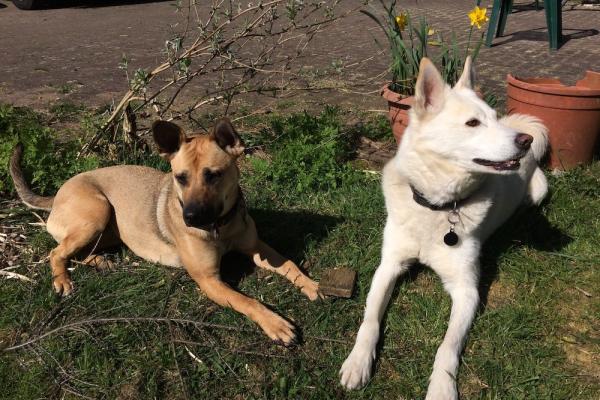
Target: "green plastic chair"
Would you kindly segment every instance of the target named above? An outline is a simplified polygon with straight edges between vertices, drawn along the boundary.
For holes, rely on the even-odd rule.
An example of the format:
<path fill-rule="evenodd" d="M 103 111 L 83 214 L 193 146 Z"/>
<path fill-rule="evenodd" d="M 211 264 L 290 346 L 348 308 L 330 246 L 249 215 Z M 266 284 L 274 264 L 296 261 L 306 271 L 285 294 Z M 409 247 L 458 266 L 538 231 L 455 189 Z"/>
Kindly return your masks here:
<path fill-rule="evenodd" d="M 562 11 L 561 0 L 544 0 L 544 6 L 546 15 L 546 19 L 549 37 L 549 47 L 553 50 L 557 50 L 562 41 Z M 485 43 L 487 47 L 491 47 L 495 31 L 495 37 L 502 37 L 507 19 L 512 10 L 513 0 L 494 0 L 492 11 Z M 538 9 L 538 1 L 535 1 L 536 9 Z"/>

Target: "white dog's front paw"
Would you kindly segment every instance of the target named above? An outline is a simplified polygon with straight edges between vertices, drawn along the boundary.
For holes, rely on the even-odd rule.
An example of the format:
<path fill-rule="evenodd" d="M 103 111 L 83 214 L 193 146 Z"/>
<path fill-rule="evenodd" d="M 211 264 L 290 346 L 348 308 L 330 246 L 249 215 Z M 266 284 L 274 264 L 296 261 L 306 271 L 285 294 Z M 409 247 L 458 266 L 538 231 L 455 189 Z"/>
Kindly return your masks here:
<path fill-rule="evenodd" d="M 432 375 L 425 400 L 458 400 L 458 394 L 455 379 L 448 373 L 444 371 L 444 372 L 437 374 Z"/>
<path fill-rule="evenodd" d="M 370 349 L 356 345 L 343 364 L 340 370 L 340 382 L 342 386 L 349 390 L 361 388 L 367 383 L 371 376 L 372 365 L 375 357 L 375 348 Z"/>

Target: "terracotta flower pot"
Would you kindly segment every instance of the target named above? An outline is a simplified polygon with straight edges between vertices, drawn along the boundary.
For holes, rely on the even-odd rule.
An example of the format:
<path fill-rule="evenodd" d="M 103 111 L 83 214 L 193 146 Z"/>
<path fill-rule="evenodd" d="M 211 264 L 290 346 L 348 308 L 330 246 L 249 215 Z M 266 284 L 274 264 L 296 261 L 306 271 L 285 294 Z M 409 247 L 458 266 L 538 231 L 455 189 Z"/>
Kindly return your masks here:
<path fill-rule="evenodd" d="M 509 114 L 516 113 L 530 114 L 541 119 L 548 128 L 551 151 L 549 161 L 549 167 L 553 169 L 569 169 L 581 164 L 588 163 L 593 159 L 600 132 L 600 73 L 588 71 L 584 79 L 577 82 L 575 86 L 566 87 L 559 80 L 542 78 L 522 79 L 507 75 L 507 110 Z"/>
<path fill-rule="evenodd" d="M 409 120 L 408 112 L 414 101 L 414 96 L 404 96 L 391 90 L 389 87 L 390 83 L 388 82 L 383 87 L 380 95 L 388 101 L 389 110 L 388 114 L 393 133 L 397 143 L 399 144 L 403 134 L 408 124 Z"/>

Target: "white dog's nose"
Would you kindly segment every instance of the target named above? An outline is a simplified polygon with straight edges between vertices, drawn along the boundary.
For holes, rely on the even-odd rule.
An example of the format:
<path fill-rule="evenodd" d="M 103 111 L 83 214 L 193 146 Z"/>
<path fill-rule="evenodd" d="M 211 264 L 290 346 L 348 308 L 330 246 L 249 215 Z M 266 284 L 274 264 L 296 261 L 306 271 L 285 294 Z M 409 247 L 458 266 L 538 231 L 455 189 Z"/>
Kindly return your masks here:
<path fill-rule="evenodd" d="M 519 148 L 525 150 L 529 149 L 530 146 L 533 140 L 533 137 L 527 134 L 523 133 L 519 133 L 515 138 L 515 142 Z"/>

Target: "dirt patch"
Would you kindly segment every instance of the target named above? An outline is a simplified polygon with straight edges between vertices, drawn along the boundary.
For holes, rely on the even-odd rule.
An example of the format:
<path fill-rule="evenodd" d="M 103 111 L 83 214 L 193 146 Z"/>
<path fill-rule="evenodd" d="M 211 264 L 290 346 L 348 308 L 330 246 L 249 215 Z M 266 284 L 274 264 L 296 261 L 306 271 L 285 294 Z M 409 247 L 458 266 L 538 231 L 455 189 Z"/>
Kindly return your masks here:
<path fill-rule="evenodd" d="M 598 354 L 596 346 L 588 345 L 577 343 L 563 343 L 562 348 L 565 353 L 568 362 L 576 366 L 580 376 L 582 376 L 595 379 L 595 380 L 600 379 L 600 357 Z M 568 340 L 572 339 L 568 337 L 564 337 Z M 597 335 L 596 340 L 600 339 Z"/>
<path fill-rule="evenodd" d="M 591 296 L 589 296 L 574 288 L 568 288 L 566 294 L 571 301 L 563 306 L 559 310 L 566 320 L 566 324 L 559 329 L 558 334 L 561 349 L 563 350 L 568 361 L 574 368 L 580 376 L 589 378 L 596 381 L 597 385 L 600 378 L 600 338 L 599 321 L 594 315 L 594 309 L 597 309 L 597 301 L 594 294 L 585 292 Z M 593 281 L 591 276 L 589 282 Z"/>
<path fill-rule="evenodd" d="M 498 280 L 492 283 L 489 290 L 487 300 L 487 306 L 491 309 L 497 309 L 509 304 L 513 302 L 515 297 L 516 289 L 512 284 Z"/>
<path fill-rule="evenodd" d="M 475 398 L 483 390 L 489 388 L 489 385 L 481 380 L 471 368 L 467 365 L 463 363 L 465 369 L 467 370 L 464 378 L 460 379 L 460 392 L 463 398 Z"/>
<path fill-rule="evenodd" d="M 379 142 L 371 140 L 365 137 L 360 137 L 357 149 L 357 159 L 365 161 L 367 169 L 381 170 L 383 167 L 395 154 L 397 147 L 396 143 L 392 141 Z"/>

